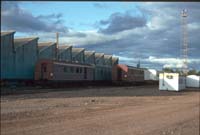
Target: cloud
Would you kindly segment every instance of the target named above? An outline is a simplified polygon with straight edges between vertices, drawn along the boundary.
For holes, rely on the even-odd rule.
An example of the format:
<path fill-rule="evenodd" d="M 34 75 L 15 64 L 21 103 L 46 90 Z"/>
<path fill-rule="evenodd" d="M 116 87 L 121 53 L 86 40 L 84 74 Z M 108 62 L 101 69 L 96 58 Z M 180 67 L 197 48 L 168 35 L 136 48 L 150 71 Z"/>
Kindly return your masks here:
<path fill-rule="evenodd" d="M 189 61 L 189 66 L 200 70 L 200 61 L 199 63 L 200 55 L 199 39 L 200 23 L 199 19 L 200 17 L 200 5 L 197 3 L 172 3 L 168 2 L 162 3 L 141 3 L 137 4 L 138 12 L 143 15 L 137 16 L 133 15 L 128 11 L 122 12 L 116 12 L 112 14 L 106 19 L 99 20 L 95 28 L 97 29 L 81 31 L 76 31 L 67 27 L 63 26 L 62 14 L 54 14 L 35 16 L 28 12 L 20 8 L 18 4 L 9 4 L 6 6 L 2 6 L 2 11 L 3 27 L 12 28 L 21 32 L 36 32 L 38 31 L 46 33 L 41 39 L 48 41 L 51 39 L 55 42 L 55 35 L 48 35 L 49 32 L 60 31 L 60 43 L 63 43 L 83 47 L 89 50 L 94 50 L 97 52 L 102 52 L 106 54 L 114 54 L 115 56 L 119 56 L 120 62 L 126 64 L 135 66 L 140 58 L 142 67 L 156 68 L 160 69 L 164 67 L 181 67 L 181 62 L 180 58 L 181 54 L 181 32 L 180 13 L 183 8 L 188 8 L 188 39 L 189 51 L 188 55 Z M 99 8 L 103 5 L 96 4 Z M 68 31 L 63 33 L 62 30 Z M 24 23 L 28 21 L 29 24 Z M 91 21 L 89 25 L 93 24 Z M 80 23 L 82 23 L 80 19 Z"/>
<path fill-rule="evenodd" d="M 154 56 L 150 56 L 147 58 L 132 58 L 123 56 L 113 55 L 119 58 L 121 62 L 128 63 L 132 63 L 130 64 L 136 65 L 140 59 L 142 65 L 159 65 L 163 67 L 164 68 L 182 68 L 184 66 L 183 61 L 182 59 L 178 58 L 171 58 L 165 57 L 167 58 L 162 57 L 164 58 L 159 58 Z M 199 64 L 200 66 L 200 59 L 189 59 L 188 62 L 188 64 Z"/>
<path fill-rule="evenodd" d="M 62 32 L 66 32 L 68 31 L 67 27 L 65 27 L 60 19 L 60 16 L 61 18 L 62 14 L 51 14 L 46 16 L 42 15 L 38 16 L 33 16 L 32 13 L 29 12 L 21 8 L 20 7 L 18 3 L 19 2 L 10 2 L 4 1 L 2 2 L 1 19 L 1 24 L 2 24 L 1 28 L 4 29 L 13 29 L 20 32 L 57 32 L 55 31 Z M 54 21 L 49 21 L 49 18 L 56 20 Z M 47 20 L 48 18 L 48 22 Z"/>
<path fill-rule="evenodd" d="M 146 25 L 146 21 L 145 17 L 132 16 L 129 12 L 127 12 L 123 14 L 124 13 L 120 13 L 116 12 L 118 13 L 114 13 L 108 18 L 110 19 L 105 20 L 101 20 L 100 23 L 100 25 L 108 25 L 107 28 L 100 28 L 99 32 L 106 34 L 113 34 L 119 32 L 123 32 L 121 31 L 133 29 L 138 27 L 142 27 Z"/>
<path fill-rule="evenodd" d="M 93 6 L 97 8 L 107 8 L 109 6 L 107 4 L 103 3 L 94 3 Z"/>

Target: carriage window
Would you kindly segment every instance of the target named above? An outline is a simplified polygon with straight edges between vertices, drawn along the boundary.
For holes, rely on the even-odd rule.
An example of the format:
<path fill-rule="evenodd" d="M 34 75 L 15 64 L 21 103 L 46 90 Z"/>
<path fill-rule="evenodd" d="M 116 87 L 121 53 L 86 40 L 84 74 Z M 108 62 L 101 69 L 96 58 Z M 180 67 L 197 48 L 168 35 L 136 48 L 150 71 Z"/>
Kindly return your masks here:
<path fill-rule="evenodd" d="M 64 72 L 68 72 L 68 68 L 66 67 L 64 67 Z"/>
<path fill-rule="evenodd" d="M 79 73 L 79 68 L 77 66 L 76 71 L 76 73 Z"/>
<path fill-rule="evenodd" d="M 70 67 L 71 74 L 72 73 L 74 72 L 74 68 L 72 67 Z"/>
<path fill-rule="evenodd" d="M 80 68 L 80 73 L 82 73 L 82 68 Z"/>
<path fill-rule="evenodd" d="M 103 70 L 99 71 L 102 73 L 100 74 L 103 74 Z"/>

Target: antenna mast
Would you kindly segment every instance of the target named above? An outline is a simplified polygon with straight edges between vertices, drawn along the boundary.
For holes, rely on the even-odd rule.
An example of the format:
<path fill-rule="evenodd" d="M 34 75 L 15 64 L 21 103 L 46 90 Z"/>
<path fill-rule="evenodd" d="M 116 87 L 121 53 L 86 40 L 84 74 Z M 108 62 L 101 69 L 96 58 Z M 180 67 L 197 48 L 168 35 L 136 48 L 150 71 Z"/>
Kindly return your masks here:
<path fill-rule="evenodd" d="M 181 13 L 181 18 L 182 34 L 182 40 L 181 38 L 182 42 L 182 55 L 183 65 L 182 70 L 185 76 L 186 74 L 187 76 L 188 68 L 188 42 L 187 27 L 187 15 L 188 17 L 187 11 L 185 8 Z"/>

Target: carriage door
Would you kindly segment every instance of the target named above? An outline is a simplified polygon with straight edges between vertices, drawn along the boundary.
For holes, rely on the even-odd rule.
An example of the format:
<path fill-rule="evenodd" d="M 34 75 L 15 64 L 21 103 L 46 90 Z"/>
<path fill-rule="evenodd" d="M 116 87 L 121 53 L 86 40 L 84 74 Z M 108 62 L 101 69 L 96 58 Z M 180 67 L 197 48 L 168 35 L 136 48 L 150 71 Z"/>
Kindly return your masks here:
<path fill-rule="evenodd" d="M 122 80 L 122 70 L 121 69 L 117 69 L 117 80 L 120 81 Z"/>
<path fill-rule="evenodd" d="M 88 68 L 84 67 L 84 79 L 87 79 L 87 69 Z"/>
<path fill-rule="evenodd" d="M 48 79 L 47 76 L 47 63 L 42 63 L 41 68 L 41 79 L 44 80 Z"/>

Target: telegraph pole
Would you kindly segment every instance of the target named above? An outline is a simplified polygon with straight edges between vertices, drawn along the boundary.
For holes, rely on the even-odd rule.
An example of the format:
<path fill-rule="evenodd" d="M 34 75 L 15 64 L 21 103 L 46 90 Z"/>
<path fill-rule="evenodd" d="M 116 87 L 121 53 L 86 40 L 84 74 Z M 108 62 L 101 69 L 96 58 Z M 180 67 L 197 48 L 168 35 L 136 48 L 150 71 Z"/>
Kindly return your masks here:
<path fill-rule="evenodd" d="M 56 57 L 56 61 L 58 58 L 58 51 L 59 39 L 59 34 L 60 33 L 56 32 L 56 47 L 55 51 Z"/>

